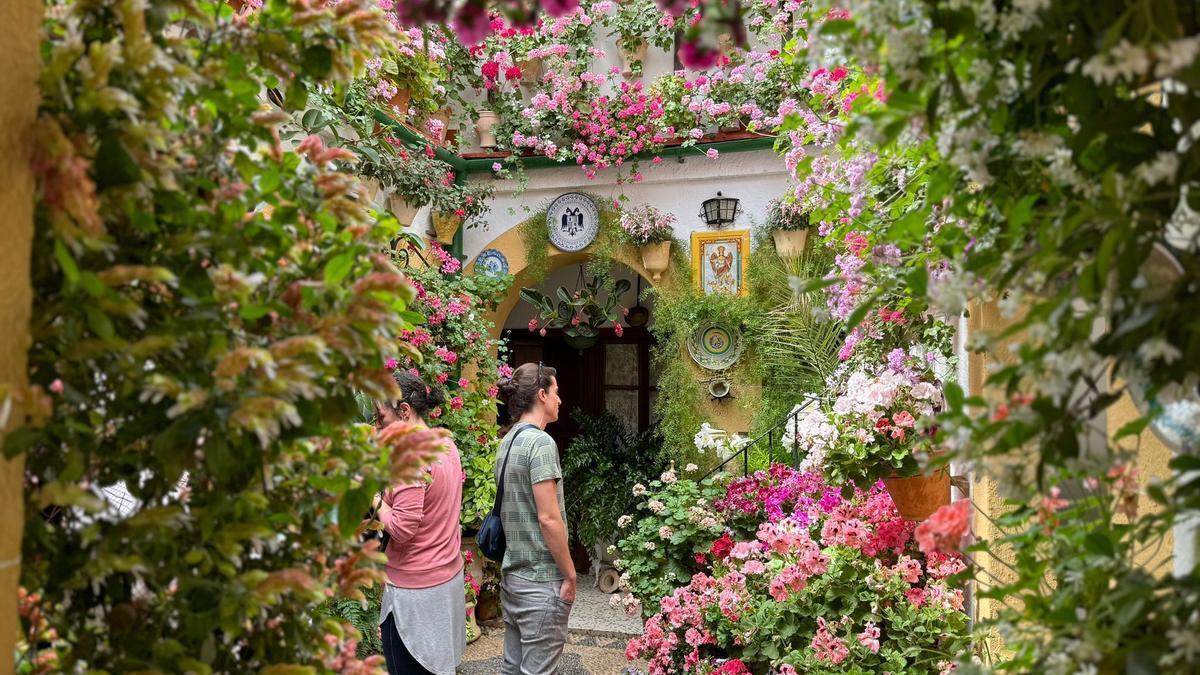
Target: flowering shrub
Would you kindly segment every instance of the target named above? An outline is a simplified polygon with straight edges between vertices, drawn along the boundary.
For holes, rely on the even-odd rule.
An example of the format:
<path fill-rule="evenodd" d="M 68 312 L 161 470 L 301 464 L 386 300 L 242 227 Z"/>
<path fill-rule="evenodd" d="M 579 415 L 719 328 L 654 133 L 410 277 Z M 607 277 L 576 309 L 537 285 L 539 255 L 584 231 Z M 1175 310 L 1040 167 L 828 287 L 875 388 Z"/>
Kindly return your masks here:
<path fill-rule="evenodd" d="M 913 542 L 913 525 L 901 519 L 881 484 L 843 499 L 841 488 L 825 483 L 819 474 L 798 472 L 776 464 L 770 470 L 730 482 L 725 496 L 713 505 L 734 529 L 714 542 L 706 558 L 706 568 L 661 599 L 660 610 L 646 621 L 643 635 L 629 642 L 627 657 L 649 659 L 651 673 L 701 672 L 745 672 L 814 673 L 867 672 L 941 673 L 952 671 L 954 658 L 965 645 L 967 617 L 963 610 L 963 594 L 949 579 L 966 568 L 958 557 L 938 552 L 923 557 Z"/>
<path fill-rule="evenodd" d="M 465 526 L 477 525 L 493 504 L 495 492 L 493 472 L 495 452 L 499 441 L 498 427 L 493 423 L 500 376 L 500 366 L 506 352 L 505 344 L 492 339 L 493 326 L 486 318 L 503 298 L 511 278 L 461 273 L 459 261 L 435 242 L 425 254 L 432 256 L 428 267 L 411 267 L 406 271 L 418 294 L 413 308 L 426 315 L 426 323 L 398 336 L 419 351 L 420 359 L 404 356 L 386 365 L 410 370 L 427 382 L 439 384 L 446 389 L 446 404 L 431 411 L 429 422 L 451 430 L 460 453 L 466 479 L 463 498 L 462 521 Z"/>
<path fill-rule="evenodd" d="M 627 241 L 636 246 L 641 246 L 671 240 L 676 219 L 674 215 L 660 210 L 648 204 L 644 204 L 622 212 L 620 220 L 621 230 L 624 234 Z"/>
<path fill-rule="evenodd" d="M 1013 672 L 1071 673 L 1119 671 L 1135 661 L 1158 673 L 1194 673 L 1200 665 L 1200 620 L 1194 608 L 1200 603 L 1200 587 L 1192 575 L 1173 582 L 1170 574 L 1158 575 L 1141 560 L 1156 545 L 1170 525 L 1138 516 L 1139 484 L 1135 466 L 1117 462 L 1106 470 L 1094 465 L 1081 472 L 1056 472 L 1048 478 L 1044 492 L 1030 501 L 1010 500 L 1010 510 L 995 521 L 1002 534 L 985 545 L 975 545 L 979 563 L 994 555 L 1016 571 L 1011 580 L 979 575 L 979 597 L 1003 600 L 1000 610 L 983 628 L 1001 631 L 1012 657 L 1004 668 Z M 1110 636 L 1128 626 L 1144 627 L 1120 644 L 1110 644 Z M 928 546 L 945 545 L 943 538 L 930 536 Z M 1055 579 L 1053 587 L 1028 580 Z"/>
<path fill-rule="evenodd" d="M 671 590 L 705 568 L 709 549 L 724 529 L 724 519 L 714 510 L 713 503 L 724 494 L 724 487 L 718 479 L 708 478 L 701 481 L 679 479 L 676 471 L 670 470 L 648 485 L 635 484 L 631 493 L 640 500 L 635 514 L 622 515 L 618 521 L 620 541 L 616 544 L 619 557 L 615 564 L 622 573 L 622 588 L 630 592 L 641 605 L 646 615 L 657 611 L 659 599 L 669 594 Z M 694 465 L 687 465 L 685 473 L 697 471 Z"/>

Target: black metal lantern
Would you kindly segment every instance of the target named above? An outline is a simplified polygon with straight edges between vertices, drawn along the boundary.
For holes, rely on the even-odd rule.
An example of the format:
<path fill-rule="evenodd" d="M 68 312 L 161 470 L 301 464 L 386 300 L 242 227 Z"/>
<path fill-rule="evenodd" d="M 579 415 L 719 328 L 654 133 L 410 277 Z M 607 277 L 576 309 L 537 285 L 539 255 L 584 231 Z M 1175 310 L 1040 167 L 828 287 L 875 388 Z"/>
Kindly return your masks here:
<path fill-rule="evenodd" d="M 732 224 L 738 214 L 740 201 L 736 198 L 721 197 L 721 192 L 717 192 L 717 197 L 706 200 L 702 203 L 701 216 L 708 226 L 720 228 Z"/>

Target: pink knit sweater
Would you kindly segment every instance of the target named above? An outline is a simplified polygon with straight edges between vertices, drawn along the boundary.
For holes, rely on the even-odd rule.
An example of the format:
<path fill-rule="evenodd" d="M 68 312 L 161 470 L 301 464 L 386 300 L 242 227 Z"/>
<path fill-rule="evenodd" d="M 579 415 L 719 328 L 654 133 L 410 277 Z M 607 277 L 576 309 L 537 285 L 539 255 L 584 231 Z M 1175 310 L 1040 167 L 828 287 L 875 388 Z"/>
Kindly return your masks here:
<path fill-rule="evenodd" d="M 386 569 L 389 583 L 400 588 L 427 588 L 447 582 L 462 569 L 460 519 L 463 479 L 461 460 L 456 447 L 450 442 L 448 449 L 437 462 L 426 468 L 427 480 L 394 488 L 384 495 L 384 500 L 392 509 L 385 526 L 391 537 L 386 553 L 388 559 Z"/>

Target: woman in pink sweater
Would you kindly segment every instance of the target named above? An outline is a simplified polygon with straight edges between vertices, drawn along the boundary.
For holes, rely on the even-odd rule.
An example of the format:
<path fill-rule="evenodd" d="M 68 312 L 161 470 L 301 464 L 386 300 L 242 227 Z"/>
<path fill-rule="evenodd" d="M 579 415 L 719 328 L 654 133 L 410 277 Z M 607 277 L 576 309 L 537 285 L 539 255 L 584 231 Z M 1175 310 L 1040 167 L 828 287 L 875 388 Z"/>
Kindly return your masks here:
<path fill-rule="evenodd" d="M 453 675 L 465 648 L 465 603 L 460 524 L 463 476 L 460 457 L 452 441 L 448 441 L 446 452 L 425 469 L 424 481 L 397 486 L 384 493 L 377 514 L 391 538 L 386 548 L 388 582 L 384 590 L 380 619 L 384 653 L 390 675 Z M 398 372 L 395 376 L 403 397 L 396 402 L 376 402 L 376 425 L 380 429 L 397 422 L 424 424 L 429 412 L 446 401 L 440 387 L 430 387 L 408 372 Z"/>

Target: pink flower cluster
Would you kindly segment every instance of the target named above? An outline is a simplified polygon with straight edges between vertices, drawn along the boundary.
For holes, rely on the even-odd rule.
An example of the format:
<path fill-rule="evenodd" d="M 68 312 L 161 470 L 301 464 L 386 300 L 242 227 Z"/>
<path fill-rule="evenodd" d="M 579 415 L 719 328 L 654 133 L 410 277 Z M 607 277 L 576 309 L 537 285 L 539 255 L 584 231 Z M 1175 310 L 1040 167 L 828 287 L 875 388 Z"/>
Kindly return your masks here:
<path fill-rule="evenodd" d="M 778 616 L 802 622 L 791 638 L 756 637 L 775 640 L 780 654 L 800 654 L 803 659 L 784 665 L 779 672 L 804 672 L 802 660 L 869 671 L 888 641 L 888 628 L 896 615 L 890 612 L 849 615 L 831 608 L 827 615 L 809 615 L 813 607 L 821 607 L 831 584 L 856 584 L 876 596 L 871 605 L 891 607 L 900 602 L 931 620 L 951 614 L 962 620 L 963 592 L 950 587 L 945 578 L 966 569 L 961 557 L 933 549 L 924 557 L 913 543 L 914 524 L 902 519 L 881 483 L 867 490 L 855 489 L 844 499 L 839 488 L 826 484 L 819 474 L 777 466 L 729 483 L 724 497 L 712 504 L 737 531 L 757 522 L 754 538 L 738 542 L 727 532 L 712 545 L 709 568 L 661 600 L 660 611 L 647 619 L 642 635 L 630 641 L 625 654 L 631 659 L 647 659 L 650 674 L 689 672 L 723 672 L 721 656 L 752 637 L 741 632 L 738 622 L 752 612 L 758 622 L 771 613 L 771 603 L 791 607 Z M 769 664 L 738 661 L 740 667 L 752 670 Z M 817 591 L 807 591 L 819 579 Z"/>
<path fill-rule="evenodd" d="M 620 166 L 643 151 L 658 149 L 674 133 L 674 129 L 662 124 L 663 110 L 661 97 L 650 98 L 644 93 L 641 81 L 632 83 L 622 82 L 618 93 L 614 97 L 601 96 L 590 103 L 591 113 L 585 116 L 577 110 L 573 112 L 573 128 L 577 137 L 572 149 L 576 156 L 576 163 L 581 166 L 590 178 L 594 178 L 597 171 L 613 166 Z"/>

